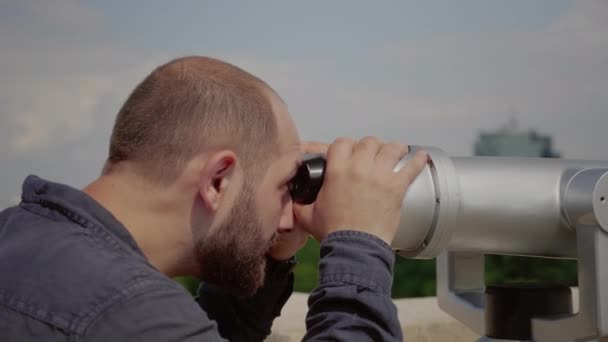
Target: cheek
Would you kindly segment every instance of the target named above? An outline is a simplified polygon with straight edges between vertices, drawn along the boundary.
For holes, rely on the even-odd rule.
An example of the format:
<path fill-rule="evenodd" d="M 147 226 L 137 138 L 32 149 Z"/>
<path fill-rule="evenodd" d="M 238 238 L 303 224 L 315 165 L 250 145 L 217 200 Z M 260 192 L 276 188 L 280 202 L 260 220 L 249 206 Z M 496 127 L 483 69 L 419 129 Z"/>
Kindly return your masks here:
<path fill-rule="evenodd" d="M 281 219 L 284 214 L 286 205 L 290 201 L 286 201 L 283 193 L 278 191 L 274 193 L 267 193 L 266 196 L 261 196 L 258 214 L 262 225 L 262 230 L 270 237 L 277 229 Z"/>

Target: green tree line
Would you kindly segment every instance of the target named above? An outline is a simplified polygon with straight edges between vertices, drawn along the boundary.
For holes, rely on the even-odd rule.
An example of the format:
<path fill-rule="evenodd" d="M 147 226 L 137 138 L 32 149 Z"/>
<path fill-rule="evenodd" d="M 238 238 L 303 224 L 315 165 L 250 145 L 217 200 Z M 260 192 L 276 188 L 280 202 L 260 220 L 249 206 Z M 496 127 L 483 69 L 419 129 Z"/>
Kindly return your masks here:
<path fill-rule="evenodd" d="M 499 284 L 517 282 L 532 282 L 555 283 L 571 286 L 577 286 L 577 265 L 575 260 L 566 260 L 530 257 L 488 255 L 485 259 L 485 274 L 486 284 Z M 430 296 L 434 296 L 436 292 L 435 269 L 435 259 L 422 260 L 418 259 L 408 259 L 396 256 L 392 293 L 393 298 L 400 298 Z M 298 264 L 295 269 L 295 290 L 299 292 L 310 292 L 318 285 L 319 244 L 314 239 L 310 239 L 307 244 L 297 255 Z M 191 293 L 195 293 L 199 283 L 196 278 L 177 278 L 176 280 L 186 287 Z"/>

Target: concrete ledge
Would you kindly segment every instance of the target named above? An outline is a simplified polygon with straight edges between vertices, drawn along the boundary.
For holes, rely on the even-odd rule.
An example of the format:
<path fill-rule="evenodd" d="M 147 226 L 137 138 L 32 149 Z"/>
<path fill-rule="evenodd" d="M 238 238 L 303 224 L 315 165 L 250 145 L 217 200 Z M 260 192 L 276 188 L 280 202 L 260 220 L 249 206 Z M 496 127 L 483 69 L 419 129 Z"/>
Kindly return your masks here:
<path fill-rule="evenodd" d="M 447 341 L 460 342 L 470 342 L 476 340 L 480 337 L 467 327 L 444 312 L 438 306 L 436 297 L 425 297 L 393 300 L 398 309 L 399 318 L 402 328 L 405 340 L 415 342 Z M 308 308 L 307 304 L 308 294 L 295 292 L 283 308 L 282 315 L 275 320 L 272 335 L 266 340 L 272 342 L 282 342 L 301 341 L 305 331 L 305 318 Z M 573 306 L 574 312 L 578 312 L 578 288 L 572 288 Z"/>
<path fill-rule="evenodd" d="M 445 313 L 439 308 L 435 297 L 427 297 L 423 298 L 401 299 L 393 300 L 398 309 L 399 318 L 406 341 L 452 341 L 456 342 L 463 341 L 471 342 L 479 337 L 468 328 Z M 283 309 L 282 315 L 275 320 L 272 334 L 266 341 L 273 342 L 283 342 L 300 341 L 305 333 L 305 317 L 308 308 L 307 304 L 308 294 L 294 293 Z"/>

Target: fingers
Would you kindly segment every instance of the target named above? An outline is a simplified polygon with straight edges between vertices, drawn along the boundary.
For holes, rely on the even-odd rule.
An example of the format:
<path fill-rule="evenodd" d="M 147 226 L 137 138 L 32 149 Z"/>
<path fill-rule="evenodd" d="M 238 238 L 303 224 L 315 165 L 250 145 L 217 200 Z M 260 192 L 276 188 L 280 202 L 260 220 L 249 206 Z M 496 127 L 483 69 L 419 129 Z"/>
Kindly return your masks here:
<path fill-rule="evenodd" d="M 428 153 L 421 150 L 416 152 L 414 156 L 397 172 L 401 185 L 405 188 L 411 184 L 421 172 L 427 164 L 429 159 Z"/>
<path fill-rule="evenodd" d="M 330 174 L 340 169 L 346 165 L 350 158 L 353 152 L 353 148 L 355 144 L 354 140 L 349 138 L 338 138 L 329 146 L 327 154 L 328 165 L 327 166 L 327 170 Z"/>
<path fill-rule="evenodd" d="M 311 229 L 314 206 L 314 204 L 306 205 L 294 204 L 293 208 L 294 218 L 294 226 L 298 227 L 307 231 Z"/>
<path fill-rule="evenodd" d="M 292 238 L 296 241 L 296 245 L 300 248 L 304 245 L 310 236 L 310 234 L 305 230 L 300 227 L 296 227 L 288 234 L 290 234 Z"/>
<path fill-rule="evenodd" d="M 392 142 L 382 146 L 376 157 L 376 163 L 379 167 L 392 172 L 397 164 L 408 152 L 408 145 L 401 144 L 396 142 Z"/>
<path fill-rule="evenodd" d="M 327 148 L 327 161 L 324 182 L 315 203 L 308 206 L 294 205 L 293 211 L 296 225 L 307 231 L 320 241 L 333 232 L 345 229 L 360 230 L 377 236 L 389 244 L 393 240 L 399 223 L 403 197 L 409 186 L 426 165 L 428 157 L 425 152 L 418 152 L 406 161 L 400 170 L 395 172 L 395 167 L 408 152 L 408 146 L 397 143 L 383 143 L 380 139 L 373 137 L 366 137 L 358 141 L 348 138 L 338 138 Z M 320 146 L 313 143 L 304 147 L 313 151 Z"/>
<path fill-rule="evenodd" d="M 294 256 L 306 243 L 310 235 L 305 231 L 296 227 L 288 231 L 276 234 L 276 239 L 269 250 L 267 255 L 276 260 L 281 261 L 287 260 Z"/>
<path fill-rule="evenodd" d="M 353 160 L 361 166 L 371 166 L 378 152 L 382 146 L 382 141 L 375 137 L 369 136 L 358 141 L 357 143 L 353 148 Z"/>
<path fill-rule="evenodd" d="M 284 242 L 287 238 L 294 246 L 298 245 L 301 245 L 303 241 L 307 240 L 309 236 L 308 232 L 301 227 L 299 226 L 294 226 L 293 228 L 288 231 L 283 232 L 279 232 L 278 234 L 283 240 Z"/>

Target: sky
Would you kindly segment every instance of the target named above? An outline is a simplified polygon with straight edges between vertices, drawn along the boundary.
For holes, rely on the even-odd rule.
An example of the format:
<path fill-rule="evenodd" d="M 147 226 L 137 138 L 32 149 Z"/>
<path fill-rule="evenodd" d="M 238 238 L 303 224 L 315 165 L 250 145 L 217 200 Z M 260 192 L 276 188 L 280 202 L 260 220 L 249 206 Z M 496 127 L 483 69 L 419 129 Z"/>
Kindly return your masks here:
<path fill-rule="evenodd" d="M 239 66 L 268 82 L 287 103 L 303 140 L 331 141 L 340 136 L 358 138 L 369 135 L 410 144 L 437 146 L 453 156 L 471 156 L 477 133 L 499 129 L 515 116 L 521 130 L 535 129 L 554 138 L 555 148 L 564 158 L 608 160 L 608 1 L 525 0 L 331 1 L 153 1 L 0 0 L 0 208 L 16 203 L 20 199 L 22 181 L 29 174 L 81 188 L 98 176 L 108 149 L 109 136 L 116 113 L 135 85 L 158 65 L 184 55 L 203 55 L 218 58 Z"/>

